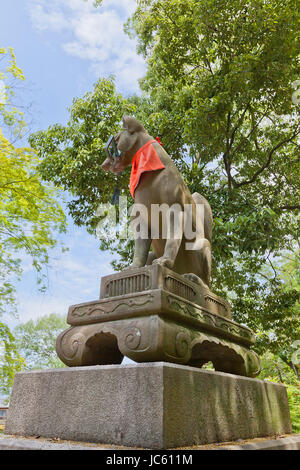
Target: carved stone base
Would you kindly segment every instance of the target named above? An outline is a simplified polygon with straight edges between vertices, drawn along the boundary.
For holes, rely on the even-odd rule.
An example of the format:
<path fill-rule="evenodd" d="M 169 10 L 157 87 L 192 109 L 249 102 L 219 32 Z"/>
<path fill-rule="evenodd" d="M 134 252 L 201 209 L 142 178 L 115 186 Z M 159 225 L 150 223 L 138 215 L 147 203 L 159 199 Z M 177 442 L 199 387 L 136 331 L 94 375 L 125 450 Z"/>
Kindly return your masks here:
<path fill-rule="evenodd" d="M 231 313 L 229 304 L 219 297 L 168 269 L 156 265 L 124 272 L 102 278 L 100 300 L 69 307 L 68 322 L 72 327 L 60 334 L 57 340 L 57 354 L 67 366 L 80 366 L 114 364 L 121 364 L 124 355 L 137 362 L 146 362 L 163 361 L 200 367 L 211 360 L 217 371 L 227 372 L 250 377 L 254 377 L 260 373 L 260 361 L 256 353 L 250 349 L 255 340 L 251 330 L 231 320 Z"/>

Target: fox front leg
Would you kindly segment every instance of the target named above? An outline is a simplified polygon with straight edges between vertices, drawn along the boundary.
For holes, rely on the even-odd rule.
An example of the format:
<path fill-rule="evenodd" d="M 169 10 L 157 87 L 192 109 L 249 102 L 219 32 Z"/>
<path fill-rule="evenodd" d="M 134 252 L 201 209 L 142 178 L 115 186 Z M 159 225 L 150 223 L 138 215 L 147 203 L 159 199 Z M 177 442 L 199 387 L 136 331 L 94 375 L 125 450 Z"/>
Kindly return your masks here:
<path fill-rule="evenodd" d="M 172 269 L 174 265 L 178 252 L 181 243 L 181 239 L 168 239 L 166 243 L 164 253 L 162 257 L 156 259 L 151 263 L 154 264 L 158 264 L 166 267 Z"/>
<path fill-rule="evenodd" d="M 150 248 L 151 243 L 151 239 L 147 239 L 137 238 L 135 239 L 134 252 L 133 263 L 128 267 L 124 269 L 131 269 L 136 268 L 143 267 L 146 265 Z"/>
<path fill-rule="evenodd" d="M 183 232 L 183 214 L 179 206 L 179 210 L 170 213 L 165 222 L 167 225 L 167 238 L 164 250 L 163 256 L 154 260 L 152 264 L 159 264 L 168 268 L 173 268 L 180 246 L 182 242 Z"/>

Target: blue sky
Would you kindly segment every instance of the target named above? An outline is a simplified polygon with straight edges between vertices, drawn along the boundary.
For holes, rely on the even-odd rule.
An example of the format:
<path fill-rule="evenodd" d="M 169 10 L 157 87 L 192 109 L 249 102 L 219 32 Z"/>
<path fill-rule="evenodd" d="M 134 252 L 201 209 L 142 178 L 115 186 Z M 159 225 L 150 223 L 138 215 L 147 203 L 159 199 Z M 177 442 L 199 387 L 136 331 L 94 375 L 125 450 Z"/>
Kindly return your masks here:
<path fill-rule="evenodd" d="M 67 108 L 72 104 L 72 99 L 90 90 L 98 77 L 115 74 L 118 90 L 125 94 L 130 94 L 138 91 L 137 79 L 144 75 L 145 67 L 143 59 L 136 54 L 136 43 L 124 34 L 122 24 L 135 9 L 135 0 L 104 0 L 102 7 L 95 9 L 92 1 L 76 0 L 9 0 L 1 5 L 0 28 L 1 47 L 14 47 L 18 66 L 22 68 L 26 78 L 26 86 L 22 94 L 23 103 L 33 103 L 30 119 L 32 119 L 31 132 L 45 128 L 55 123 L 65 123 L 68 116 Z M 100 281 L 101 276 L 111 273 L 111 255 L 98 249 L 99 243 L 84 230 L 76 227 L 69 218 L 68 234 L 59 238 L 70 249 L 66 254 L 54 253 L 48 273 L 48 288 L 45 294 L 38 293 L 36 282 L 36 276 L 28 257 L 23 258 L 24 277 L 17 287 L 19 320 L 4 318 L 10 326 L 54 312 L 65 315 L 69 305 L 98 298 Z"/>

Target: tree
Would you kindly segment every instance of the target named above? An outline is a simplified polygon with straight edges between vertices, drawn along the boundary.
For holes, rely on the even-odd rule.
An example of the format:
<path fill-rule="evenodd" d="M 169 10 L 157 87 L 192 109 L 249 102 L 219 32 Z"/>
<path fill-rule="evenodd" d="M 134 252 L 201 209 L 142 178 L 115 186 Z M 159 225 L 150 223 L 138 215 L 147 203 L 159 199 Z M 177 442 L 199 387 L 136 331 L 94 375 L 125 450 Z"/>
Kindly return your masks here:
<path fill-rule="evenodd" d="M 298 32 L 300 13 L 295 1 L 272 0 L 267 2 L 260 0 L 226 2 L 222 0 L 173 0 L 166 2 L 159 0 L 138 1 L 138 8 L 126 27 L 129 34 L 136 35 L 139 42 L 139 51 L 147 61 L 147 74 L 140 84 L 145 96 L 141 100 L 143 112 L 154 132 L 160 132 L 165 145 L 184 173 L 192 192 L 196 190 L 205 195 L 211 203 L 215 218 L 213 247 L 214 255 L 214 288 L 222 295 L 227 295 L 233 304 L 234 318 L 249 325 L 257 332 L 276 330 L 276 334 L 259 336 L 257 346 L 260 352 L 271 347 L 275 353 L 289 346 L 299 334 L 299 316 L 295 315 L 294 306 L 299 296 L 296 288 L 286 289 L 284 281 L 272 269 L 282 250 L 292 249 L 299 236 L 298 212 L 300 207 L 297 196 L 300 186 L 299 105 L 292 100 L 293 86 L 300 75 Z M 274 275 L 264 277 L 268 265 Z"/>
<path fill-rule="evenodd" d="M 24 115 L 14 104 L 15 91 L 18 82 L 25 79 L 22 71 L 18 68 L 13 50 L 0 48 L 0 81 L 1 85 L 0 100 L 0 316 L 4 313 L 13 312 L 15 303 L 15 286 L 16 278 L 20 277 L 22 273 L 21 257 L 25 254 L 31 257 L 33 265 L 37 270 L 39 287 L 44 288 L 43 283 L 44 274 L 43 267 L 47 266 L 49 258 L 49 251 L 57 245 L 56 235 L 58 231 L 65 231 L 65 216 L 56 199 L 57 191 L 51 184 L 44 184 L 38 171 L 39 160 L 36 153 L 31 147 L 16 147 L 17 141 L 21 140 L 26 127 Z M 15 353 L 14 338 L 7 326 L 0 323 L 0 339 L 6 351 L 3 356 L 4 364 L 0 364 L 0 383 L 7 388 L 11 383 L 14 371 L 19 370 L 22 365 L 22 359 Z"/>
<path fill-rule="evenodd" d="M 104 147 L 110 135 L 120 130 L 122 114 L 135 112 L 135 107 L 120 94 L 116 92 L 112 77 L 108 79 L 100 79 L 95 85 L 93 92 L 86 93 L 83 98 L 74 99 L 70 112 L 70 118 L 68 124 L 64 126 L 57 124 L 49 128 L 47 132 L 38 132 L 30 136 L 29 141 L 32 147 L 35 148 L 41 158 L 39 169 L 45 180 L 54 182 L 57 186 L 69 191 L 74 198 L 68 203 L 69 211 L 77 225 L 86 225 L 89 231 L 93 232 L 96 220 L 95 213 L 100 202 L 109 202 L 115 183 L 115 177 L 102 172 L 99 168 L 104 155 Z M 121 177 L 120 186 L 126 186 L 126 175 Z"/>
<path fill-rule="evenodd" d="M 76 223 L 83 224 L 92 232 L 96 224 L 95 211 L 98 202 L 107 202 L 113 191 L 114 177 L 102 174 L 98 162 L 104 158 L 103 148 L 106 138 L 116 130 L 121 115 L 130 108 L 154 137 L 159 135 L 165 147 L 182 173 L 191 191 L 198 191 L 210 201 L 214 215 L 213 262 L 213 291 L 231 300 L 234 320 L 246 324 L 258 333 L 257 351 L 262 352 L 271 347 L 274 353 L 296 340 L 299 329 L 299 317 L 295 316 L 294 306 L 299 294 L 295 288 L 285 290 L 284 283 L 272 270 L 283 250 L 292 250 L 299 237 L 298 210 L 299 176 L 299 106 L 292 99 L 293 85 L 300 75 L 298 32 L 300 13 L 295 0 L 247 0 L 227 2 L 223 0 L 140 0 L 136 11 L 126 26 L 127 33 L 137 36 L 139 51 L 147 62 L 147 74 L 141 82 L 142 95 L 124 99 L 115 91 L 111 80 L 98 80 L 94 92 L 74 101 L 70 111 L 70 122 L 64 127 L 56 125 L 31 137 L 30 141 L 42 160 L 41 171 L 44 177 L 71 190 L 75 198 L 68 207 Z M 115 266 L 123 266 L 130 262 L 131 246 L 123 241 L 116 245 L 109 240 L 100 247 L 116 251 L 120 257 Z M 126 195 L 127 174 L 119 179 Z M 276 335 L 258 335 L 276 328 Z M 270 267 L 274 276 L 265 275 Z"/>
<path fill-rule="evenodd" d="M 300 385 L 295 375 L 291 370 L 289 366 L 277 356 L 267 351 L 261 358 L 262 362 L 262 370 L 258 378 L 262 380 L 266 380 L 274 382 L 279 382 L 285 385 L 287 389 L 287 393 L 292 427 L 293 432 L 299 433 L 300 429 Z"/>
<path fill-rule="evenodd" d="M 23 358 L 20 355 L 17 350 L 14 337 L 7 326 L 4 323 L 0 322 L 0 394 L 9 395 L 10 390 L 12 386 L 15 373 L 20 371 L 24 367 L 25 363 Z"/>
<path fill-rule="evenodd" d="M 281 327 L 280 332 L 275 324 L 269 331 L 261 332 L 261 335 L 268 335 L 269 338 L 275 339 L 275 349 L 271 341 L 269 348 L 270 351 L 274 350 L 278 354 L 279 363 L 282 362 L 293 371 L 298 380 L 300 380 L 300 363 L 295 363 L 293 360 L 293 355 L 299 357 L 299 353 L 296 351 L 296 347 L 299 351 L 300 325 L 299 319 L 300 315 L 299 293 L 300 295 L 300 252 L 299 248 L 294 251 L 295 252 L 283 253 L 281 263 L 272 267 L 274 268 L 277 276 L 283 283 L 282 290 L 288 298 L 291 292 L 296 293 L 294 305 L 290 306 L 290 315 Z M 293 343 L 290 338 L 293 336 L 299 339 Z M 292 325 L 289 324 L 290 318 L 296 319 Z M 297 330 L 290 332 L 291 326 Z M 271 276 L 275 273 L 269 273 Z"/>
<path fill-rule="evenodd" d="M 57 356 L 55 348 L 56 340 L 57 336 L 68 326 L 64 317 L 54 313 L 42 316 L 36 320 L 31 320 L 25 323 L 20 324 L 15 328 L 14 333 L 16 340 L 16 346 L 19 353 L 25 360 L 26 364 L 26 369 L 55 368 L 64 367 L 64 365 Z"/>
<path fill-rule="evenodd" d="M 280 357 L 275 355 L 270 352 L 266 352 L 261 358 L 262 366 L 262 370 L 258 378 L 264 380 L 270 378 L 276 381 L 282 383 L 294 385 L 298 385 L 297 378 L 293 372 L 288 365 L 283 362 Z"/>

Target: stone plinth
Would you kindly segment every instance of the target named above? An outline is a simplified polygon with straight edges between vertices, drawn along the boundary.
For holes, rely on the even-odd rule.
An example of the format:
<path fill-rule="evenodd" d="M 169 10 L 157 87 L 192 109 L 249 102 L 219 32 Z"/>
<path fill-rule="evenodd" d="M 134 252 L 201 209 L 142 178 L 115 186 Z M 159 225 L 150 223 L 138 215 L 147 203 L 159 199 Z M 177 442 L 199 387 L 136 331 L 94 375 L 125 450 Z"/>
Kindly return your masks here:
<path fill-rule="evenodd" d="M 69 440 L 159 449 L 227 441 L 291 433 L 291 428 L 286 389 L 281 385 L 225 373 L 203 370 L 192 367 L 160 362 L 125 366 L 113 365 L 105 366 L 77 367 L 53 370 L 24 372 L 16 374 L 10 405 L 5 432 L 14 435 L 52 437 Z"/>
<path fill-rule="evenodd" d="M 158 265 L 132 269 L 101 278 L 101 299 L 70 306 L 68 314 L 68 323 L 72 326 L 57 337 L 56 351 L 63 363 L 69 366 L 83 366 L 121 364 L 124 355 L 138 363 L 163 361 L 197 367 L 211 361 L 217 371 L 226 372 L 251 377 L 257 376 L 261 369 L 259 357 L 252 348 L 255 342 L 254 334 L 250 329 L 233 321 L 229 304 L 206 288 L 196 284 L 185 277 Z"/>

